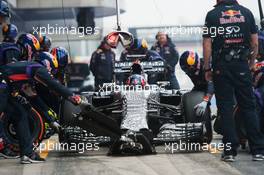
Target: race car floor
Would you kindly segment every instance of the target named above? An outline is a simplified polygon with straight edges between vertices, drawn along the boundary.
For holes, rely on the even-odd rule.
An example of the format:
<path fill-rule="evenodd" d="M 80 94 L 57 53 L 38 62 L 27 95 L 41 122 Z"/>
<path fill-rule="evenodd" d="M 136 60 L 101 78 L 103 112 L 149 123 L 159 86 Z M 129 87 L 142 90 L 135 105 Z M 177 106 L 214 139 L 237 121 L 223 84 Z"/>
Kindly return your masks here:
<path fill-rule="evenodd" d="M 157 155 L 121 157 L 110 157 L 106 155 L 108 149 L 104 148 L 100 148 L 99 151 L 89 151 L 82 154 L 78 153 L 61 151 L 56 151 L 42 152 L 41 156 L 46 157 L 47 162 L 39 164 L 22 165 L 18 163 L 20 160 L 8 160 L 0 159 L 0 175 L 71 175 L 75 174 L 86 175 L 189 175 L 193 174 L 204 175 L 235 175 L 242 174 L 263 175 L 264 169 L 264 162 L 252 162 L 251 157 L 246 151 L 240 150 L 236 162 L 232 163 L 225 163 L 219 160 L 221 153 L 218 151 L 207 151 L 192 153 L 177 152 L 173 154 L 164 151 L 164 146 L 159 146 L 157 150 L 158 151 Z M 213 143 L 220 142 L 217 138 Z"/>

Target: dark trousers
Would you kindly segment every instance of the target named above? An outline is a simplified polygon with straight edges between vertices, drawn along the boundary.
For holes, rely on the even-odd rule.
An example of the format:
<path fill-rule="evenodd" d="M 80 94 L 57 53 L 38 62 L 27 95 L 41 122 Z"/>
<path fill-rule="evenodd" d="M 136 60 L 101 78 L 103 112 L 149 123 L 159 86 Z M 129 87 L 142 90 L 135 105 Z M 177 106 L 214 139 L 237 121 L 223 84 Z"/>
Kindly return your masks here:
<path fill-rule="evenodd" d="M 234 96 L 241 110 L 242 117 L 245 122 L 245 125 L 250 148 L 253 155 L 254 154 L 263 153 L 264 149 L 264 135 L 260 132 L 259 121 L 256 114 L 256 106 L 254 92 L 253 94 L 252 78 L 247 61 L 233 60 L 229 62 L 223 61 L 219 61 L 217 65 L 214 65 L 214 72 L 213 76 L 215 89 L 215 94 L 219 113 L 222 118 L 223 134 L 223 143 L 226 145 L 225 150 L 225 154 L 232 154 L 236 155 L 236 150 L 239 145 L 239 141 L 237 135 L 235 127 L 235 122 L 233 117 L 234 101 Z M 231 144 L 232 149 L 230 151 L 230 146 L 226 144 Z"/>
<path fill-rule="evenodd" d="M 27 109 L 17 102 L 15 98 L 14 100 L 12 97 L 8 100 L 8 103 L 5 109 L 5 112 L 11 119 L 14 124 L 15 129 L 18 136 L 20 148 L 20 152 L 21 156 L 25 155 L 29 155 L 32 153 L 33 149 L 32 141 L 30 133 L 28 117 L 29 113 L 29 109 Z"/>

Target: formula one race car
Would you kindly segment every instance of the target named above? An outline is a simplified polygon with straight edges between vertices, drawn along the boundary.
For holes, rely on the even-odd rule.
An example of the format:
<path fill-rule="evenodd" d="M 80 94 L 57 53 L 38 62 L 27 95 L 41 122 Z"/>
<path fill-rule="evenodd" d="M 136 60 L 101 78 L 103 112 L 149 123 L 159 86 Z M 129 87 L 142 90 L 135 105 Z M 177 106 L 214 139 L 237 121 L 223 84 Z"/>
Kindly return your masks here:
<path fill-rule="evenodd" d="M 194 110 L 194 106 L 203 100 L 204 93 L 195 91 L 173 90 L 167 90 L 166 87 L 168 83 L 163 81 L 157 81 L 157 77 L 162 77 L 166 69 L 166 62 L 160 57 L 158 58 L 157 54 L 153 53 L 154 56 L 150 59 L 143 55 L 132 55 L 130 61 L 116 62 L 114 71 L 116 76 L 120 74 L 124 77 L 128 77 L 126 85 L 113 83 L 107 84 L 100 88 L 99 92 L 85 92 L 81 94 L 87 98 L 87 105 L 84 107 L 76 107 L 65 101 L 62 108 L 63 113 L 61 118 L 61 122 L 64 127 L 60 136 L 60 141 L 64 143 L 95 142 L 93 143 L 110 144 L 110 149 L 109 154 L 113 155 L 120 154 L 151 154 L 155 153 L 155 146 L 162 143 L 183 141 L 202 144 L 211 142 L 212 136 L 212 132 L 209 107 L 206 113 L 207 117 L 196 116 Z M 133 40 L 124 32 L 115 32 L 122 38 L 128 40 Z M 155 78 L 156 84 L 148 84 L 148 77 Z"/>
<path fill-rule="evenodd" d="M 116 83 L 105 84 L 100 88 L 98 92 L 84 92 L 81 94 L 85 97 L 86 105 L 77 107 L 66 101 L 62 101 L 59 117 L 59 121 L 62 127 L 59 136 L 59 140 L 62 145 L 76 143 L 97 143 L 106 146 L 110 146 L 109 155 L 132 154 L 151 154 L 155 153 L 155 146 L 166 143 L 182 141 L 202 144 L 211 142 L 212 136 L 212 132 L 210 116 L 211 114 L 209 107 L 205 114 L 206 117 L 195 116 L 194 106 L 203 101 L 204 92 L 179 90 L 167 90 L 168 82 L 163 81 L 163 76 L 166 71 L 166 63 L 155 51 L 150 51 L 145 55 L 128 55 L 126 61 L 116 62 L 114 69 L 114 79 L 122 77 L 121 84 Z M 32 110 L 31 125 L 32 138 L 35 142 L 36 147 L 44 138 L 48 130 L 45 125 L 39 112 Z M 126 32 L 114 32 L 109 35 L 112 45 L 114 41 L 121 42 L 123 46 L 128 45 L 133 41 L 133 36 Z M 6 121 L 4 127 L 5 133 L 11 145 L 18 145 L 18 140 L 12 126 L 12 122 Z"/>

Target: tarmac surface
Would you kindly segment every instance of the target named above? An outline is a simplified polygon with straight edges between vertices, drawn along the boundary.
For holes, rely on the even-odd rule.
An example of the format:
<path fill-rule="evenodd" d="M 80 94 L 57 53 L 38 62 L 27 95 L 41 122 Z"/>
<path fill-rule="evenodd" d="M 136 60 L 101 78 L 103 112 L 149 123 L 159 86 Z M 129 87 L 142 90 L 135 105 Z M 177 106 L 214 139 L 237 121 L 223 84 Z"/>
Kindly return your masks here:
<path fill-rule="evenodd" d="M 99 147 L 99 150 L 88 151 L 81 153 L 59 150 L 48 151 L 47 149 L 41 152 L 41 156 L 46 158 L 46 163 L 23 165 L 19 164 L 19 159 L 13 160 L 8 160 L 0 159 L 0 175 L 71 175 L 75 174 L 86 175 L 164 175 L 188 175 L 192 174 L 205 175 L 236 175 L 240 174 L 251 175 L 264 175 L 264 162 L 253 162 L 247 150 L 240 150 L 236 162 L 232 163 L 227 163 L 220 161 L 221 151 L 211 148 L 208 150 L 188 153 L 179 151 L 173 153 L 164 146 L 159 146 L 157 149 L 158 154 L 154 155 L 121 157 L 116 157 L 106 156 L 108 149 Z M 56 138 L 51 138 L 47 144 L 57 143 Z M 218 143 L 220 142 L 219 138 L 213 141 L 213 143 Z"/>

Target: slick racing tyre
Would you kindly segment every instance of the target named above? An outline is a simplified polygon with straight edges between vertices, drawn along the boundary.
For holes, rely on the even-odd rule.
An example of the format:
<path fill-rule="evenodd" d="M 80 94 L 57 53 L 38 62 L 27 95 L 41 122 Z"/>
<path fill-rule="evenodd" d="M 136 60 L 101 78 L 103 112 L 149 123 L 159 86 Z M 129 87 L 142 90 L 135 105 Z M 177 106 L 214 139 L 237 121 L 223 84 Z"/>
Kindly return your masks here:
<path fill-rule="evenodd" d="M 63 100 L 61 106 L 61 114 L 62 114 L 59 119 L 61 125 L 63 126 L 67 126 L 71 124 L 74 119 L 74 114 L 77 114 L 81 112 L 81 108 L 78 106 L 73 105 L 72 103 L 66 100 Z"/>
<path fill-rule="evenodd" d="M 42 140 L 43 139 L 45 127 L 41 116 L 33 107 L 30 111 L 29 120 L 29 124 L 32 142 L 34 143 L 33 147 L 36 148 Z M 4 114 L 3 119 L 2 117 L 3 123 L 3 125 L 4 133 L 6 141 L 11 149 L 16 152 L 19 152 L 19 142 L 17 134 L 13 123 L 8 115 L 9 114 Z"/>
<path fill-rule="evenodd" d="M 195 123 L 204 122 L 206 132 L 201 135 L 201 137 L 193 140 L 190 140 L 190 142 L 195 142 L 202 143 L 207 142 L 205 143 L 210 143 L 212 139 L 213 131 L 212 133 L 212 129 L 211 116 L 210 118 L 211 113 L 210 108 L 207 109 L 204 115 L 206 116 L 206 121 L 203 121 L 201 117 L 197 116 L 196 116 L 194 108 L 195 106 L 203 101 L 204 93 L 205 92 L 197 91 L 190 91 L 192 92 L 185 93 L 182 98 L 183 112 L 183 113 L 185 117 L 185 123 Z"/>

